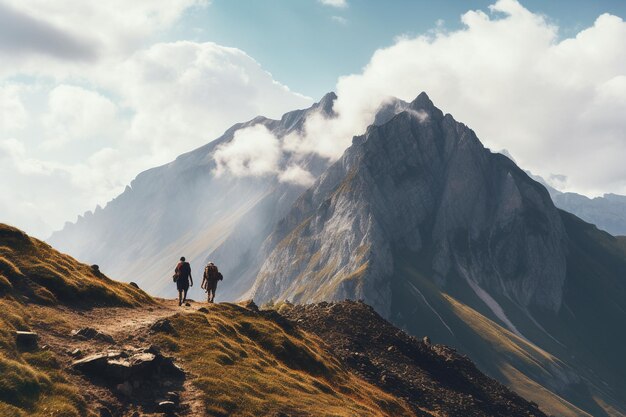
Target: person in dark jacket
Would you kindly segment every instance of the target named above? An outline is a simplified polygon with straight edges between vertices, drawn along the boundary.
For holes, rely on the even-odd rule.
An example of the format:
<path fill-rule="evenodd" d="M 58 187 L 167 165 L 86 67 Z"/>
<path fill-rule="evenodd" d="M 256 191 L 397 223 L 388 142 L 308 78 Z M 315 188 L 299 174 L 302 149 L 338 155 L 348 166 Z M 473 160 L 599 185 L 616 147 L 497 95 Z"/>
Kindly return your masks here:
<path fill-rule="evenodd" d="M 175 270 L 176 283 L 179 295 L 179 306 L 186 302 L 187 294 L 190 286 L 193 286 L 193 282 L 190 264 L 186 262 L 185 257 L 181 257 L 179 262 L 176 267 Z"/>

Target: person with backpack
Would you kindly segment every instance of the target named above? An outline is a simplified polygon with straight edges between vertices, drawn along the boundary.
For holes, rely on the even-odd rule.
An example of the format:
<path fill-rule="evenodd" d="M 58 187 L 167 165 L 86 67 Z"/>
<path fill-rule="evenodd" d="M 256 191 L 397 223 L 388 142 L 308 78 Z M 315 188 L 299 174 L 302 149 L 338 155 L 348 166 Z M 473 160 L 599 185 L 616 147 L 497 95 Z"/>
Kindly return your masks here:
<path fill-rule="evenodd" d="M 205 289 L 207 293 L 207 299 L 208 303 L 213 303 L 214 301 L 218 280 L 220 282 L 223 278 L 222 274 L 219 272 L 217 267 L 213 262 L 209 262 L 205 268 L 201 288 Z"/>
<path fill-rule="evenodd" d="M 175 269 L 175 273 L 173 278 L 176 283 L 179 295 L 179 306 L 186 302 L 187 294 L 190 286 L 193 286 L 193 281 L 192 277 L 190 264 L 186 262 L 185 257 L 181 257 L 180 260 Z"/>

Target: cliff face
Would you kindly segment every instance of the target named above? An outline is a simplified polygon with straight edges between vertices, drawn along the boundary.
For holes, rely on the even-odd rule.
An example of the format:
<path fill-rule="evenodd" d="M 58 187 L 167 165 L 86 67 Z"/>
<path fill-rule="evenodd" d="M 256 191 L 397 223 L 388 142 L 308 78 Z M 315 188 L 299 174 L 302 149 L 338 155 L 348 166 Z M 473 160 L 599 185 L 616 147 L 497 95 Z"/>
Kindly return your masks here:
<path fill-rule="evenodd" d="M 553 311 L 560 308 L 565 274 L 566 236 L 558 213 L 545 189 L 530 178 L 505 157 L 485 149 L 470 129 L 434 107 L 426 95 L 422 93 L 409 107 L 384 125 L 370 127 L 365 135 L 357 138 L 341 159 L 319 178 L 316 184 L 300 198 L 265 245 L 269 255 L 261 270 L 255 289 L 255 296 L 261 299 L 286 298 L 294 301 L 349 298 L 364 300 L 386 316 L 390 315 L 392 297 L 391 278 L 394 274 L 394 254 L 404 252 L 426 258 L 435 282 L 443 289 L 459 280 L 466 281 L 479 296 L 486 292 L 506 297 L 523 307 L 535 306 Z"/>

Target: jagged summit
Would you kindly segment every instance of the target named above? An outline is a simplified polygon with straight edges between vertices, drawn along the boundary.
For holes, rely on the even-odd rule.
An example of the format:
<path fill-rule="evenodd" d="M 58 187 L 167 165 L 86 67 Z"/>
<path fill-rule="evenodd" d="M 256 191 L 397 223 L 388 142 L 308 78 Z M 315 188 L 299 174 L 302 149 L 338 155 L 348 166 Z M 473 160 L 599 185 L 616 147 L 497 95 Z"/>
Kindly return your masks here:
<path fill-rule="evenodd" d="M 422 92 L 410 103 L 410 107 L 417 110 L 418 109 L 431 109 L 435 108 L 434 104 L 429 97 L 426 92 Z"/>
<path fill-rule="evenodd" d="M 337 98 L 337 96 L 335 92 L 330 92 L 326 94 L 325 94 L 319 102 L 314 105 L 314 107 L 321 108 L 325 114 L 331 115 L 334 114 L 333 110 L 333 106 L 335 101 Z"/>

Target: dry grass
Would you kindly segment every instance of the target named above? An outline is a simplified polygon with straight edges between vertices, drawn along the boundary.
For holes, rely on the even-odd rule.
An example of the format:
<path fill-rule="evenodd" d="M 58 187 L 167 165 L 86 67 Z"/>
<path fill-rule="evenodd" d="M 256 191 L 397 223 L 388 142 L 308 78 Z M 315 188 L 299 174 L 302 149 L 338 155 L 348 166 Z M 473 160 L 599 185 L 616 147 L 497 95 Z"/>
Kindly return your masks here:
<path fill-rule="evenodd" d="M 293 328 L 285 322 L 265 316 L 271 312 L 259 314 L 232 304 L 212 305 L 208 314 L 199 313 L 175 316 L 171 321 L 180 336 L 174 338 L 161 334 L 154 336 L 154 342 L 181 359 L 188 372 L 193 373 L 193 385 L 200 391 L 203 403 L 209 415 L 224 416 L 249 416 L 286 414 L 293 416 L 393 416 L 412 415 L 404 403 L 388 395 L 345 370 L 337 360 L 323 349 L 319 340 L 313 336 Z"/>
<path fill-rule="evenodd" d="M 71 384 L 53 352 L 41 349 L 31 351 L 18 349 L 15 339 L 15 330 L 31 330 L 35 325 L 69 333 L 70 328 L 59 305 L 64 305 L 79 308 L 88 308 L 96 306 L 132 306 L 153 303 L 152 299 L 146 294 L 126 284 L 115 282 L 98 272 L 66 255 L 59 253 L 43 242 L 32 238 L 15 228 L 0 224 L 0 416 L 69 417 L 78 417 L 95 415 L 83 397 L 79 388 Z M 35 309 L 28 308 L 33 303 L 51 306 Z"/>
<path fill-rule="evenodd" d="M 48 309 L 45 317 L 34 317 L 23 305 L 12 299 L 0 299 L 0 369 L 0 416 L 14 417 L 78 417 L 94 415 L 89 409 L 78 388 L 70 384 L 54 353 L 44 350 L 23 351 L 16 346 L 14 330 L 30 330 L 31 320 L 50 321 L 60 319 L 52 308 Z"/>
<path fill-rule="evenodd" d="M 25 297 L 29 300 L 44 304 L 55 304 L 60 303 L 69 305 L 90 307 L 98 305 L 112 305 L 129 306 L 152 302 L 151 298 L 143 292 L 129 285 L 111 280 L 89 266 L 80 263 L 69 256 L 58 252 L 45 243 L 30 237 L 17 229 L 0 223 L 0 294 L 8 294 L 14 297 Z"/>

